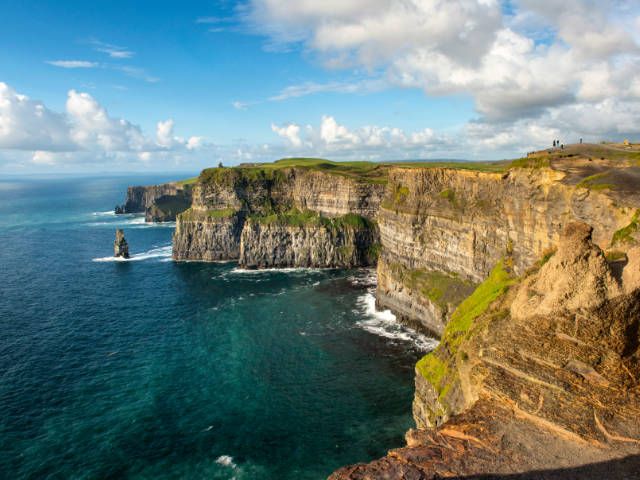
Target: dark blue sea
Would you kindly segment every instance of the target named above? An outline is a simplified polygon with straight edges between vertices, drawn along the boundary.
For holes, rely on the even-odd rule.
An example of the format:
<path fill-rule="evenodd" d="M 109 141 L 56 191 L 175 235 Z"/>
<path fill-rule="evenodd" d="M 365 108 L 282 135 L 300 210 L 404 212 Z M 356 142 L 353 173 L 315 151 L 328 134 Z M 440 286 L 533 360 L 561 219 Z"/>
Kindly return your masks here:
<path fill-rule="evenodd" d="M 115 204 L 122 203 L 128 185 L 157 183 L 174 179 L 176 175 L 90 178 L 0 178 L 0 479 L 73 478 L 323 479 L 341 465 L 372 460 L 403 443 L 403 433 L 412 426 L 413 366 L 431 342 L 397 326 L 389 312 L 375 313 L 373 306 L 373 272 L 336 270 L 242 271 L 233 263 L 178 263 L 171 261 L 171 240 L 174 224 L 148 225 L 140 215 L 116 216 L 111 213 Z M 134 257 L 122 263 L 111 259 L 115 228 L 123 228 Z"/>

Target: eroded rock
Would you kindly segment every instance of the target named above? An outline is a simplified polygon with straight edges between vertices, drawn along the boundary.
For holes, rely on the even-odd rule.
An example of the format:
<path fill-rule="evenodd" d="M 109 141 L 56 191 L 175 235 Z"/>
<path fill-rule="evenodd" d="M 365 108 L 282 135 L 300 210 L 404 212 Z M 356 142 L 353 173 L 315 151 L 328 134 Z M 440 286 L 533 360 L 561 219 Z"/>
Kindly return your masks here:
<path fill-rule="evenodd" d="M 125 259 L 129 258 L 129 249 L 128 244 L 125 238 L 123 230 L 117 228 L 116 232 L 114 244 L 114 256 L 117 257 L 125 258 Z"/>

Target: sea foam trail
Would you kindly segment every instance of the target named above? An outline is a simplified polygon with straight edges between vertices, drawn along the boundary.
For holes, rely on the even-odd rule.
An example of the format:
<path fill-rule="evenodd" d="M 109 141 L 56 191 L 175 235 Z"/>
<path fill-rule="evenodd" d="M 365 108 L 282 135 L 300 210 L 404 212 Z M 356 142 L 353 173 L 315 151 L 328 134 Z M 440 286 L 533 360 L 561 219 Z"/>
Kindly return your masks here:
<path fill-rule="evenodd" d="M 322 271 L 333 270 L 328 268 L 318 268 L 300 267 L 278 268 L 245 269 L 245 268 L 236 267 L 232 269 L 229 273 L 243 275 L 241 274 L 257 275 L 269 273 L 290 273 L 313 272 L 318 272 Z"/>
<path fill-rule="evenodd" d="M 142 253 L 134 254 L 129 258 L 125 259 L 121 257 L 112 257 L 114 256 L 95 258 L 91 260 L 94 262 L 125 262 L 140 261 L 149 259 L 158 258 L 162 261 L 170 261 L 172 254 L 172 244 L 167 246 L 154 248 Z"/>
<path fill-rule="evenodd" d="M 377 311 L 375 304 L 375 297 L 372 291 L 368 291 L 367 293 L 358 297 L 357 304 L 361 312 L 365 314 L 369 319 L 356 322 L 358 326 L 371 333 L 390 339 L 411 342 L 420 350 L 429 351 L 433 350 L 438 344 L 438 340 L 429 337 L 399 323 L 395 315 L 389 310 Z"/>
<path fill-rule="evenodd" d="M 97 220 L 89 223 L 88 225 L 93 227 L 112 226 L 127 226 L 130 228 L 153 228 L 157 227 L 164 228 L 175 228 L 176 224 L 176 221 L 162 222 L 146 222 L 144 214 L 137 213 L 129 214 L 120 214 L 116 215 L 113 211 L 106 211 L 102 212 L 92 212 L 91 216 Z"/>

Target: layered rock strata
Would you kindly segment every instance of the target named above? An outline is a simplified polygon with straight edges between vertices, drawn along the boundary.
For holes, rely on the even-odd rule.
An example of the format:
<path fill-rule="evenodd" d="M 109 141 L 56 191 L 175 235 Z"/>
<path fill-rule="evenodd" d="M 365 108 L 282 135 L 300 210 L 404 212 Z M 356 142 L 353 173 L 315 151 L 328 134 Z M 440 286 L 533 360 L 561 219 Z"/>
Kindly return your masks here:
<path fill-rule="evenodd" d="M 441 345 L 417 364 L 414 416 L 419 429 L 407 433 L 408 446 L 391 452 L 384 458 L 370 464 L 347 467 L 335 473 L 331 479 L 386 478 L 458 478 L 486 473 L 503 474 L 545 470 L 517 478 L 634 478 L 639 463 L 622 457 L 640 454 L 640 318 L 640 249 L 631 248 L 622 268 L 611 263 L 592 239 L 592 227 L 581 223 L 571 223 L 564 230 L 556 253 L 548 261 L 517 278 L 505 261 L 469 298 L 474 305 L 462 304 L 445 331 Z"/>
<path fill-rule="evenodd" d="M 484 280 L 498 260 L 507 254 L 512 259 L 514 271 L 519 274 L 557 243 L 562 226 L 573 220 L 581 220 L 595 226 L 594 238 L 601 247 L 608 246 L 615 231 L 628 223 L 633 210 L 621 206 L 613 200 L 607 191 L 592 191 L 563 183 L 566 172 L 549 168 L 514 168 L 502 173 L 496 173 L 438 168 L 426 169 L 395 168 L 390 170 L 388 184 L 377 218 L 380 230 L 382 249 L 378 269 L 377 301 L 381 308 L 390 308 L 412 323 L 431 331 L 441 332 L 449 315 L 423 295 L 417 295 L 397 273 L 399 264 L 405 270 L 451 274 L 474 283 Z"/>
<path fill-rule="evenodd" d="M 375 216 L 384 191 L 384 185 L 357 181 L 349 178 L 301 168 L 287 168 L 278 170 L 260 169 L 220 169 L 205 170 L 193 190 L 193 200 L 190 209 L 178 216 L 173 249 L 174 258 L 180 260 L 238 260 L 240 265 L 247 268 L 282 267 L 349 267 L 374 265 L 379 249 L 377 225 L 371 219 Z"/>
<path fill-rule="evenodd" d="M 348 268 L 374 265 L 377 259 L 378 236 L 376 227 L 368 224 L 356 225 L 337 225 L 333 223 L 305 225 L 293 225 L 267 224 L 254 220 L 248 220 L 242 231 L 240 246 L 239 264 L 246 268 L 315 267 L 313 268 L 332 267 Z"/>
<path fill-rule="evenodd" d="M 163 184 L 147 186 L 133 186 L 128 188 L 126 199 L 124 204 L 115 208 L 115 214 L 138 213 L 145 213 L 145 220 L 148 222 L 158 221 L 156 222 L 171 221 L 176 220 L 176 215 L 188 209 L 192 201 L 191 190 L 191 184 L 176 182 Z"/>

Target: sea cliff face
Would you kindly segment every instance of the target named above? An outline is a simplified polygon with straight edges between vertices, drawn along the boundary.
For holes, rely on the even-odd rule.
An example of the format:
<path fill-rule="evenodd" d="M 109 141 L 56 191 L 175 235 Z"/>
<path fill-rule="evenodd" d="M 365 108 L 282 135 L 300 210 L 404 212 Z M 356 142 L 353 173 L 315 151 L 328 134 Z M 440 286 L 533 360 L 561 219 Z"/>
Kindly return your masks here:
<path fill-rule="evenodd" d="M 634 478 L 638 466 L 619 459 L 640 453 L 640 425 L 637 420 L 640 409 L 640 248 L 629 248 L 624 259 L 608 260 L 592 238 L 593 227 L 582 223 L 568 223 L 560 237 L 557 252 L 519 277 L 505 260 L 496 266 L 489 277 L 458 309 L 447 326 L 440 347 L 417 363 L 414 415 L 418 429 L 407 433 L 407 447 L 390 452 L 388 456 L 369 464 L 346 467 L 331 476 L 335 480 L 370 478 L 400 479 L 405 478 L 459 478 L 486 473 L 515 473 L 539 470 L 519 478 Z"/>
<path fill-rule="evenodd" d="M 351 267 L 374 265 L 377 258 L 379 239 L 377 226 L 373 220 L 384 191 L 383 184 L 361 182 L 341 176 L 299 168 L 287 168 L 279 170 L 257 169 L 206 169 L 193 189 L 193 200 L 190 209 L 178 216 L 173 249 L 175 259 L 208 260 L 238 260 L 241 267 L 249 268 L 284 267 Z"/>
<path fill-rule="evenodd" d="M 452 303 L 445 309 L 406 283 L 409 275 L 448 274 L 475 284 L 484 280 L 498 260 L 507 254 L 512 259 L 514 271 L 519 274 L 557 243 L 562 226 L 573 220 L 581 220 L 595 226 L 594 240 L 604 248 L 609 245 L 614 232 L 629 222 L 633 209 L 620 207 L 607 193 L 580 188 L 563 183 L 566 173 L 548 168 L 515 168 L 503 173 L 482 172 L 447 169 L 416 169 L 396 168 L 389 171 L 389 182 L 377 217 L 380 230 L 382 249 L 378 270 L 377 300 L 380 307 L 391 308 L 413 324 L 421 324 L 428 330 L 441 333 L 448 317 L 457 303 Z M 463 285 L 451 285 L 454 290 L 463 289 Z M 456 296 L 458 304 L 466 295 Z"/>
<path fill-rule="evenodd" d="M 309 225 L 295 225 L 269 224 L 249 219 L 242 230 L 240 246 L 239 265 L 248 268 L 312 267 L 316 268 L 331 267 L 349 268 L 374 265 L 377 259 L 377 249 L 378 241 L 377 228 L 373 225 L 363 222 L 359 224 L 341 224 L 330 221 Z"/>
<path fill-rule="evenodd" d="M 172 182 L 164 184 L 147 186 L 133 186 L 128 188 L 125 203 L 121 206 L 116 207 L 116 213 L 145 213 L 145 220 L 148 222 L 157 222 L 172 221 L 176 219 L 176 215 L 190 207 L 192 201 L 191 186 L 189 183 Z"/>

